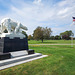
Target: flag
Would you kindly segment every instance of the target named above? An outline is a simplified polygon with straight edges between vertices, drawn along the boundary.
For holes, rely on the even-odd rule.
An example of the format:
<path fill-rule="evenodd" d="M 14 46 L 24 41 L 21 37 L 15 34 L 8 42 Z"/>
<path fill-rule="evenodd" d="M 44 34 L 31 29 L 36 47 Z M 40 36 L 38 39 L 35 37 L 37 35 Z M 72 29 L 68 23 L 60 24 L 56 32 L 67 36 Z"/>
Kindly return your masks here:
<path fill-rule="evenodd" d="M 74 22 L 75 22 L 75 17 L 72 17 Z"/>

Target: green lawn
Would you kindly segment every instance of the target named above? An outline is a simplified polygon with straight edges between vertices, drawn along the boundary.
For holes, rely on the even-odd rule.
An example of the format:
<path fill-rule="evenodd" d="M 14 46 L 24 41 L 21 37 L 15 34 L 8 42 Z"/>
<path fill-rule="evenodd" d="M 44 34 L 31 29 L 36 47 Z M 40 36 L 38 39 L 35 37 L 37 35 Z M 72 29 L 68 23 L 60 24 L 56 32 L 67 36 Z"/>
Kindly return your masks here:
<path fill-rule="evenodd" d="M 65 45 L 60 46 L 54 45 L 56 46 L 53 45 L 49 46 L 51 45 L 43 46 L 35 45 L 31 46 L 30 44 L 29 48 L 32 49 L 36 50 L 34 51 L 40 53 L 47 55 L 49 56 L 47 57 L 36 60 L 26 63 L 16 66 L 10 68 L 0 71 L 0 75 L 75 75 L 75 44 L 74 47 L 68 46 L 63 46 Z"/>
<path fill-rule="evenodd" d="M 37 41 L 35 40 L 31 40 L 27 42 L 30 43 L 28 44 L 70 44 L 71 42 L 71 40 L 44 40 L 44 42 L 42 43 L 42 41 L 41 40 Z M 75 43 L 75 40 L 72 41 Z"/>

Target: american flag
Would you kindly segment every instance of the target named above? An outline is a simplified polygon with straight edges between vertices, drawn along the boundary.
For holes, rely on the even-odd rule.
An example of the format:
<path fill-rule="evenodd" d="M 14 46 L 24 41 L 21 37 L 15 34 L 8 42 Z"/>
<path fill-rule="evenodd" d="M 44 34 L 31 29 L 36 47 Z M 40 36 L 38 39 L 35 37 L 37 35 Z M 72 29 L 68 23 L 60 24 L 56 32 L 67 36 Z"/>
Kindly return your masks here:
<path fill-rule="evenodd" d="M 75 17 L 72 17 L 74 22 L 75 22 Z"/>

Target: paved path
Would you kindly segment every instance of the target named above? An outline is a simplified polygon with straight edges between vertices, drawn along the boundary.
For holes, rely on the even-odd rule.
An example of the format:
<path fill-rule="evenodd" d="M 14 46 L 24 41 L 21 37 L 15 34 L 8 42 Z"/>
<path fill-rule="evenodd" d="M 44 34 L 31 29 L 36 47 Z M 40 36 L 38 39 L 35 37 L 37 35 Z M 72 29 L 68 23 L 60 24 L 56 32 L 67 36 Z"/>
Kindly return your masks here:
<path fill-rule="evenodd" d="M 73 44 L 28 44 L 31 45 L 71 45 Z M 74 45 L 75 45 L 74 43 L 73 46 Z"/>

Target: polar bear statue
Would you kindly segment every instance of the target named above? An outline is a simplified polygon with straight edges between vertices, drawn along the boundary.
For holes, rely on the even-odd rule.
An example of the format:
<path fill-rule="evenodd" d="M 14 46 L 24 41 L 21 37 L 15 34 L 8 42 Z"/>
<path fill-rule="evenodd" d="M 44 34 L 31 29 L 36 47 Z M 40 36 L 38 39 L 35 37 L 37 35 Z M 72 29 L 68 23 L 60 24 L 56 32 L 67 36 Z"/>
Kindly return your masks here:
<path fill-rule="evenodd" d="M 7 33 L 11 33 L 14 32 L 15 34 L 19 33 L 20 29 L 21 28 L 25 30 L 27 30 L 27 27 L 22 25 L 21 23 L 16 22 L 9 18 L 5 18 L 1 20 L 1 27 L 0 25 L 1 29 L 1 33 L 3 33 L 5 29 L 9 32 Z"/>

